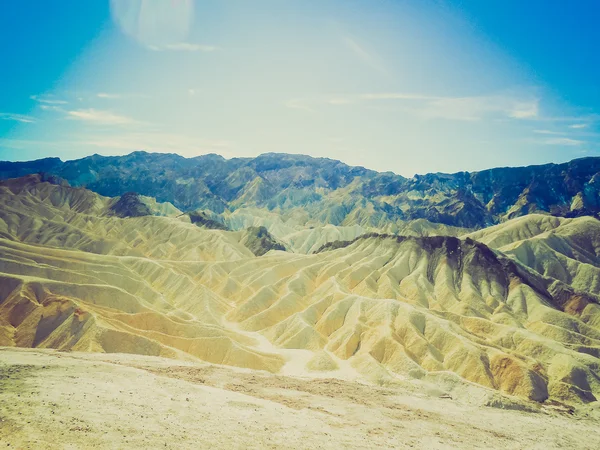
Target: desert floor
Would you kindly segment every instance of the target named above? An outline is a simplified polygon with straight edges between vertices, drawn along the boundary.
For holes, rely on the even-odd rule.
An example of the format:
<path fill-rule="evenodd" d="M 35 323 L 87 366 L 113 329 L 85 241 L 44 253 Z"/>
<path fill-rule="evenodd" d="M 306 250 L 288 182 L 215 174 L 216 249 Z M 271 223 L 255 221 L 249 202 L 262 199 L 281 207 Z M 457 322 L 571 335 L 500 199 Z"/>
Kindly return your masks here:
<path fill-rule="evenodd" d="M 336 379 L 301 378 L 213 365 L 126 354 L 67 353 L 50 350 L 31 350 L 2 347 L 0 353 L 0 448 L 166 448 L 170 449 L 193 448 L 229 449 L 234 448 L 471 448 L 534 449 L 567 448 L 600 449 L 600 407 L 583 407 L 575 411 L 546 407 L 524 411 L 477 405 L 472 398 L 465 400 L 452 399 L 435 388 L 396 385 L 384 387 Z"/>

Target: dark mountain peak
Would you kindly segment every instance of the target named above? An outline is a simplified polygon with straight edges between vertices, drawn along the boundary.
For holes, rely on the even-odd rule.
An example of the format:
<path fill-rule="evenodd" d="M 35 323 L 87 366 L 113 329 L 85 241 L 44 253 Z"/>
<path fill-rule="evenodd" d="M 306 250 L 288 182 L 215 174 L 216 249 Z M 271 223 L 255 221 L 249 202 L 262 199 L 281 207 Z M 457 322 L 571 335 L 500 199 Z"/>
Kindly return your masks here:
<path fill-rule="evenodd" d="M 140 197 L 140 195 L 134 192 L 127 192 L 121 196 L 117 202 L 110 207 L 110 211 L 116 216 L 121 218 L 134 217 L 138 217 L 152 215 L 152 212 L 148 206 L 144 203 Z"/>
<path fill-rule="evenodd" d="M 241 241 L 245 246 L 257 256 L 262 256 L 271 250 L 279 250 L 284 251 L 286 250 L 285 246 L 275 239 L 264 226 L 260 226 L 256 227 L 252 226 L 247 228 L 244 236 Z"/>
<path fill-rule="evenodd" d="M 68 187 L 70 186 L 69 182 L 65 179 L 61 177 L 45 172 L 39 172 L 40 182 L 47 182 L 51 184 Z"/>
<path fill-rule="evenodd" d="M 209 214 L 204 211 L 197 210 L 199 211 L 193 211 L 186 213 L 189 217 L 192 223 L 200 227 L 210 229 L 225 230 L 229 229 L 222 223 L 212 218 Z"/>

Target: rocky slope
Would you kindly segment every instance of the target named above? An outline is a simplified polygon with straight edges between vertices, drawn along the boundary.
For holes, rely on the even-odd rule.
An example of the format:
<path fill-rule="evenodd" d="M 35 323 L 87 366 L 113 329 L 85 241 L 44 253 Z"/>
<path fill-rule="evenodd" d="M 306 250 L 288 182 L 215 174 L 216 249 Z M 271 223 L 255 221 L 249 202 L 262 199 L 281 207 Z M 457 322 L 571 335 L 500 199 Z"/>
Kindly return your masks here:
<path fill-rule="evenodd" d="M 228 215 L 236 211 L 250 213 L 286 215 L 303 217 L 303 226 L 358 226 L 396 232 L 407 220 L 422 219 L 455 227 L 480 228 L 534 212 L 543 212 L 566 217 L 597 214 L 600 210 L 600 158 L 584 158 L 567 163 L 515 168 L 499 168 L 470 173 L 418 175 L 409 179 L 388 172 L 380 173 L 360 167 L 351 167 L 334 160 L 297 155 L 265 154 L 255 158 L 236 158 L 227 160 L 217 155 L 206 155 L 188 159 L 174 154 L 155 154 L 135 152 L 126 156 L 114 157 L 93 156 L 66 162 L 53 158 L 27 162 L 0 162 L 0 178 L 11 178 L 38 172 L 59 176 L 74 186 L 83 186 L 102 195 L 114 197 L 132 192 L 156 198 L 160 202 L 170 202 L 182 211 L 203 210 Z"/>

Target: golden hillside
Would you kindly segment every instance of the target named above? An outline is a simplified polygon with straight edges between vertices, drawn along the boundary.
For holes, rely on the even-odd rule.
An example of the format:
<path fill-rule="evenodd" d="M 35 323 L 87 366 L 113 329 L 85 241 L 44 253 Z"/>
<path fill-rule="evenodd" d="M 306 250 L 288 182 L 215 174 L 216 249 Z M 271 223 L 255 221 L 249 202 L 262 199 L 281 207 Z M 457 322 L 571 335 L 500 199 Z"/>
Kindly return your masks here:
<path fill-rule="evenodd" d="M 299 252 L 271 251 L 257 258 L 244 244 L 248 239 L 244 231 L 207 230 L 177 217 L 150 216 L 119 218 L 110 212 L 117 200 L 79 189 L 42 182 L 37 175 L 0 182 L 0 345 L 114 353 L 119 352 L 204 361 L 277 373 L 318 374 L 344 378 L 353 377 L 379 383 L 391 383 L 396 379 L 419 379 L 447 386 L 473 384 L 525 399 L 574 403 L 595 401 L 600 395 L 600 222 L 591 218 L 561 219 L 543 215 L 526 216 L 458 238 L 364 234 L 332 227 L 294 232 Z M 350 239 L 336 249 L 309 254 L 321 240 L 319 232 Z M 424 225 L 418 224 L 406 230 L 421 230 Z"/>

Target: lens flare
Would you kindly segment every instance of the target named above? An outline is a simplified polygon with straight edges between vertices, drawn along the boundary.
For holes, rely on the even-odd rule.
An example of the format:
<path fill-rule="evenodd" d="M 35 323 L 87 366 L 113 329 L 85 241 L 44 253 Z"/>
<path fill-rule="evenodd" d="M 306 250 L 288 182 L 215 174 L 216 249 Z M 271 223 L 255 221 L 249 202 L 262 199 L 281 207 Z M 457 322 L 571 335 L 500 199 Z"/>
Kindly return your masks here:
<path fill-rule="evenodd" d="M 140 43 L 147 46 L 158 46 L 169 45 L 184 42 L 187 38 L 193 22 L 194 8 L 193 0 L 110 0 L 111 13 L 113 20 L 125 34 L 133 38 Z"/>

